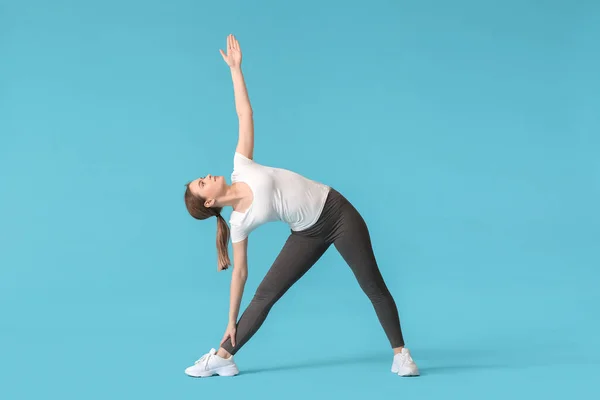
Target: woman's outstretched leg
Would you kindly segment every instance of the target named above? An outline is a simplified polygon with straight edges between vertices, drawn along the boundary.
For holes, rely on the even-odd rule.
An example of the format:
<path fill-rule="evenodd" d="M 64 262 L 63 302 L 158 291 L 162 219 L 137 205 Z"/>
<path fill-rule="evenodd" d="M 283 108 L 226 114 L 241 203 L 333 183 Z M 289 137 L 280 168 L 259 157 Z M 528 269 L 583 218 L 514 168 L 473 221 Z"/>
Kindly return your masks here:
<path fill-rule="evenodd" d="M 292 233 L 286 242 L 282 250 L 259 286 L 251 302 L 242 315 L 237 324 L 235 337 L 236 346 L 232 346 L 231 339 L 227 339 L 217 351 L 213 349 L 185 370 L 186 374 L 195 377 L 204 377 L 216 374 L 223 376 L 230 376 L 237 375 L 239 371 L 232 357 L 258 330 L 265 320 L 269 312 L 273 306 L 289 288 L 311 268 L 327 249 L 329 245 L 322 239 L 302 236 Z"/>
<path fill-rule="evenodd" d="M 233 355 L 258 331 L 273 306 L 290 287 L 299 279 L 314 265 L 327 249 L 329 245 L 321 238 L 312 238 L 292 233 L 287 240 L 283 248 L 270 269 L 257 289 L 255 295 L 237 323 L 236 331 L 236 346 L 234 347 L 229 338 L 224 342 L 219 351 L 223 350 Z"/>
<path fill-rule="evenodd" d="M 363 218 L 348 201 L 341 205 L 341 216 L 333 239 L 334 244 L 353 272 L 360 286 L 371 301 L 381 324 L 387 336 L 394 353 L 391 371 L 400 376 L 419 376 L 419 371 L 408 349 L 404 348 L 404 340 L 396 304 L 383 279 L 375 258 L 367 226 Z"/>

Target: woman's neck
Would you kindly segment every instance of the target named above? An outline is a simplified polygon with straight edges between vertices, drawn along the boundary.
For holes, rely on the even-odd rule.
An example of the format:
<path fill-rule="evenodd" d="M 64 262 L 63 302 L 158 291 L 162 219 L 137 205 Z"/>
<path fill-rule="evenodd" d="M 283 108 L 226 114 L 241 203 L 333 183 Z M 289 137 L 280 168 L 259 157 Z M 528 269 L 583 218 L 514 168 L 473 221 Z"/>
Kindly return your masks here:
<path fill-rule="evenodd" d="M 248 189 L 250 188 L 245 184 L 234 183 L 227 187 L 227 192 L 216 201 L 216 205 L 220 207 L 231 206 L 234 210 L 240 207 L 244 207 L 244 204 L 248 202 L 249 198 L 251 199 L 252 196 Z"/>

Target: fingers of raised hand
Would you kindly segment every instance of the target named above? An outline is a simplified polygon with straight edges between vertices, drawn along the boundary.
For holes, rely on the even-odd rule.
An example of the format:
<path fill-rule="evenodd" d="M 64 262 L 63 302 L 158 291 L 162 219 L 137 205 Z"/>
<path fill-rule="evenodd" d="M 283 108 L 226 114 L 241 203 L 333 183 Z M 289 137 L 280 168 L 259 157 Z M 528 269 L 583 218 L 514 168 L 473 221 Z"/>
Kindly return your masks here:
<path fill-rule="evenodd" d="M 238 50 L 238 52 L 240 48 L 239 43 L 233 34 L 229 34 L 231 35 L 228 35 L 227 40 L 228 49 L 234 50 Z"/>

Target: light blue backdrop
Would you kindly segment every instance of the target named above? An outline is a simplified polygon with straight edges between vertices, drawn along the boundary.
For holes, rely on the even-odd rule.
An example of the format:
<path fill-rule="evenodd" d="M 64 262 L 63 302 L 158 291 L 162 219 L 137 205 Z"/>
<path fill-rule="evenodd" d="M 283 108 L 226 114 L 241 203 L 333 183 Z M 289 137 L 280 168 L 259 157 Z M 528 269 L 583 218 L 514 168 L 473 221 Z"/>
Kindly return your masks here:
<path fill-rule="evenodd" d="M 600 164 L 599 3 L 592 1 L 300 1 L 27 1 L 0 2 L 0 399 L 208 399 L 224 391 L 228 398 L 265 399 L 345 398 L 470 399 L 589 397 L 600 370 L 598 307 Z M 287 168 L 336 187 L 354 203 L 368 221 L 380 267 L 399 307 L 406 340 L 424 375 L 416 380 L 392 376 L 389 345 L 369 302 L 334 248 L 276 305 L 262 329 L 236 357 L 243 374 L 234 378 L 190 379 L 182 370 L 220 341 L 227 322 L 230 272 L 216 273 L 215 220 L 199 223 L 187 215 L 183 202 L 184 183 L 206 173 L 230 176 L 237 132 L 230 75 L 218 51 L 229 33 L 236 34 L 243 48 L 245 73 L 256 119 L 256 161 Z M 274 223 L 252 234 L 245 306 L 285 240 L 288 227 Z"/>

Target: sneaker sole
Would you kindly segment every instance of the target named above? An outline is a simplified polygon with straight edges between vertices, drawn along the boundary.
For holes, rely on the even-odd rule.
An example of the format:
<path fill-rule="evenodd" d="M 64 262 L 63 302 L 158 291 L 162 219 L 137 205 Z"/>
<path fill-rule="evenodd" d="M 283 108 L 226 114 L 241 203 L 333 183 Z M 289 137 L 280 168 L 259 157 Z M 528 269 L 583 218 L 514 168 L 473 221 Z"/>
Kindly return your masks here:
<path fill-rule="evenodd" d="M 213 370 L 214 371 L 209 371 L 208 370 L 206 374 L 198 375 L 192 375 L 186 374 L 189 376 L 195 378 L 205 378 L 210 377 L 216 375 L 227 377 L 234 376 L 239 374 L 239 370 L 237 368 L 233 367 L 223 367 Z"/>
<path fill-rule="evenodd" d="M 420 374 L 418 370 L 415 371 L 411 370 L 406 370 L 401 373 L 399 369 L 394 366 L 393 368 L 392 366 L 391 372 L 400 376 L 405 377 L 409 377 L 420 376 Z"/>

